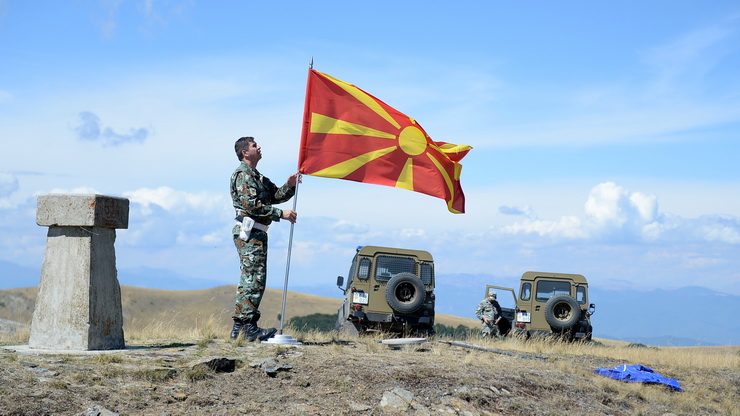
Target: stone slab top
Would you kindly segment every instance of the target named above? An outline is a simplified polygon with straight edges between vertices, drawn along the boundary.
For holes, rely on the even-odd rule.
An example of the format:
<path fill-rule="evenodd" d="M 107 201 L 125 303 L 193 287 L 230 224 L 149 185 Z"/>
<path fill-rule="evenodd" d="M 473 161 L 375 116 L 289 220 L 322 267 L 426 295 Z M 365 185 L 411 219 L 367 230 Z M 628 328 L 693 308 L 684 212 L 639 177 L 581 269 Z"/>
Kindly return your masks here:
<path fill-rule="evenodd" d="M 128 229 L 129 199 L 95 194 L 47 194 L 38 196 L 37 203 L 36 221 L 39 226 L 81 226 L 123 229 Z"/>

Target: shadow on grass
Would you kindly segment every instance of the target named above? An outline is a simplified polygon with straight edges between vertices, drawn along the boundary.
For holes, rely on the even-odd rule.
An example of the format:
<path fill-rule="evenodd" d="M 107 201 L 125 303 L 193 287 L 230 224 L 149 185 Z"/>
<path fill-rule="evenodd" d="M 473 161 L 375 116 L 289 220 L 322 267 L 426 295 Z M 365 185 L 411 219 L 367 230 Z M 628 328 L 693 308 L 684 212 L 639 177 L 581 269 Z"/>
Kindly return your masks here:
<path fill-rule="evenodd" d="M 305 345 L 321 346 L 334 345 L 353 345 L 354 343 L 353 341 L 339 340 L 330 340 L 328 341 L 300 341 Z"/>
<path fill-rule="evenodd" d="M 171 343 L 160 344 L 140 345 L 127 345 L 125 350 L 132 350 L 153 349 L 157 349 L 180 348 L 184 348 L 193 347 L 197 345 L 196 343 L 188 343 L 175 342 Z"/>

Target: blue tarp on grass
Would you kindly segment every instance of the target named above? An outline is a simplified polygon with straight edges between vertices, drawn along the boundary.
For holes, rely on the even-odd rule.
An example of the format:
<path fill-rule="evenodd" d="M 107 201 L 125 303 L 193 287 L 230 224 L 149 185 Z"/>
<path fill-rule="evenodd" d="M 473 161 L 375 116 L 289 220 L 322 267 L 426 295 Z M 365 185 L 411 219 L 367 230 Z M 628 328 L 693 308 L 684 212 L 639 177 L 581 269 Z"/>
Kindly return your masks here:
<path fill-rule="evenodd" d="M 614 379 L 630 383 L 662 384 L 676 391 L 682 392 L 683 390 L 677 380 L 669 378 L 655 372 L 650 368 L 639 364 L 635 365 L 622 364 L 610 369 L 604 368 L 597 368 L 594 372 L 600 375 Z"/>

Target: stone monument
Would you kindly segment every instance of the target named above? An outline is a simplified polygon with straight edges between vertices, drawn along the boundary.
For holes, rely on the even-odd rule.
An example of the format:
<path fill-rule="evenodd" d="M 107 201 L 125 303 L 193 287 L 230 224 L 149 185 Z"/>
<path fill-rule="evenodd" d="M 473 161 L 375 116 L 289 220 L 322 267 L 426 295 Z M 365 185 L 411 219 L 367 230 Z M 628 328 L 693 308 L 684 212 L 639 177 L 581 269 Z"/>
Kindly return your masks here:
<path fill-rule="evenodd" d="M 38 225 L 49 227 L 40 285 L 32 321 L 29 347 L 38 349 L 93 350 L 125 349 L 120 288 L 117 276 L 114 244 L 116 235 L 115 228 L 127 229 L 129 205 L 128 199 L 97 195 L 50 194 L 38 196 L 36 221 Z"/>

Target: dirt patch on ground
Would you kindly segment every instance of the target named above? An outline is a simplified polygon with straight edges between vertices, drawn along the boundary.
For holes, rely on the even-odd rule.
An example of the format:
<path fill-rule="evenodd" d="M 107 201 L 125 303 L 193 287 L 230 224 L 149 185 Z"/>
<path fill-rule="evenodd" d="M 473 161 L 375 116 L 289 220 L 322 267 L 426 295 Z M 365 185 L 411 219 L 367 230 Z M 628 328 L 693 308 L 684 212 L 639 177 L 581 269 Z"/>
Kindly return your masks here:
<path fill-rule="evenodd" d="M 102 409 L 121 414 L 285 414 L 289 415 L 382 414 L 522 415 L 601 414 L 621 415 L 642 414 L 730 414 L 735 409 L 712 401 L 676 400 L 682 395 L 658 386 L 627 385 L 596 376 L 591 372 L 596 366 L 609 367 L 620 363 L 607 358 L 548 354 L 503 354 L 465 349 L 435 341 L 393 350 L 373 339 L 310 341 L 299 348 L 218 340 L 134 345 L 125 351 L 98 355 L 33 355 L 0 349 L 0 415 L 95 414 Z M 683 381 L 687 388 L 708 378 L 716 380 L 717 397 L 738 397 L 738 371 L 715 370 L 716 374 L 701 373 Z M 489 347 L 505 344 L 489 343 Z"/>

